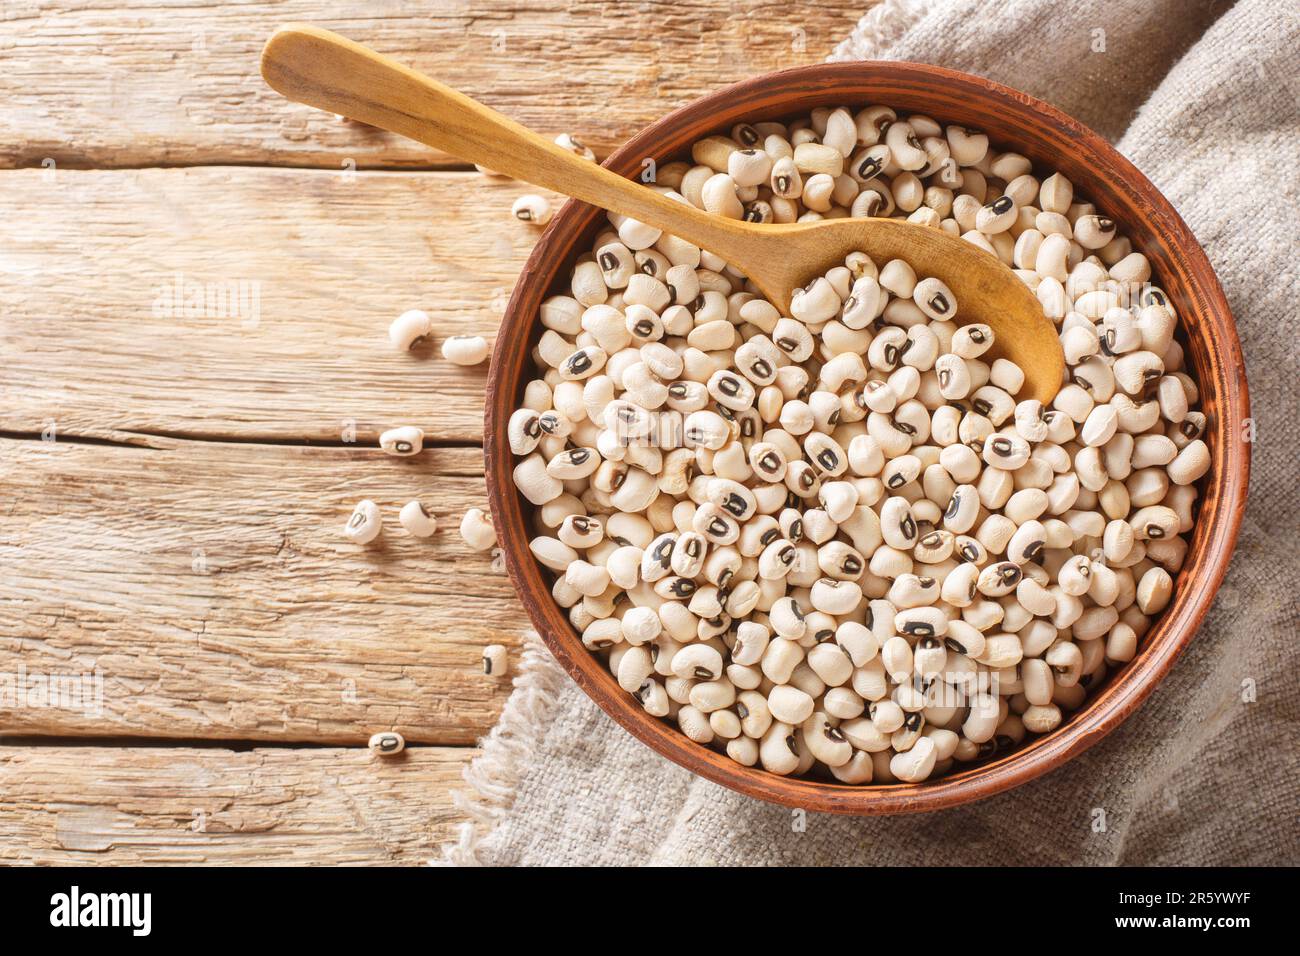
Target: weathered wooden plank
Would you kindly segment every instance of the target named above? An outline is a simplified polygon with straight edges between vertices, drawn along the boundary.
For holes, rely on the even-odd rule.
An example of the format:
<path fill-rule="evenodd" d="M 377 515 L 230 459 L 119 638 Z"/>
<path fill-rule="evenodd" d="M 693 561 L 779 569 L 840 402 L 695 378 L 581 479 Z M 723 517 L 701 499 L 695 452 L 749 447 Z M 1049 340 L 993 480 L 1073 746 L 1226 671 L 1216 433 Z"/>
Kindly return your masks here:
<path fill-rule="evenodd" d="M 235 5 L 203 0 L 179 4 L 165 0 L 132 0 L 108 5 L 87 0 L 6 0 L 0 20 L 0 49 L 6 64 L 0 75 L 0 166 L 38 166 L 45 160 L 88 167 L 265 162 L 338 168 L 348 160 L 362 166 L 422 165 L 446 161 L 422 146 L 285 101 L 266 87 L 258 73 L 258 54 L 267 36 L 281 23 L 306 20 L 339 31 L 453 85 L 543 133 L 573 131 L 604 155 L 650 121 L 702 94 L 754 74 L 822 60 L 863 12 L 864 0 L 829 0 L 811 5 L 755 0 L 374 0 L 341 17 L 338 4 L 315 0 L 263 0 Z"/>
<path fill-rule="evenodd" d="M 472 172 L 400 173 L 205 167 L 114 171 L 0 171 L 5 214 L 0 220 L 0 355 L 4 355 L 0 431 L 36 433 L 53 422 L 62 433 L 95 436 L 116 430 L 249 439 L 339 441 L 349 427 L 365 442 L 392 423 L 416 424 L 443 440 L 480 440 L 486 365 L 466 370 L 442 360 L 439 349 L 445 335 L 493 334 L 519 271 L 539 232 L 512 217 L 508 209 L 524 186 Z M 418 306 L 435 319 L 435 339 L 417 353 L 399 354 L 388 344 L 387 325 L 401 312 Z"/>
<path fill-rule="evenodd" d="M 413 748 L 394 758 L 375 758 L 365 748 L 224 750 L 220 749 L 47 746 L 43 747 L 0 747 L 0 863 L 47 865 L 421 865 L 435 856 L 463 817 L 452 805 L 450 793 L 463 786 L 460 772 L 477 751 L 466 748 Z"/>
<path fill-rule="evenodd" d="M 153 448 L 24 440 L 0 442 L 0 732 L 27 734 L 228 739 L 357 744 L 379 729 L 397 728 L 415 743 L 471 743 L 491 726 L 509 690 L 509 681 L 481 674 L 481 648 L 494 642 L 516 647 L 528 623 L 498 560 L 467 548 L 456 530 L 466 508 L 485 503 L 480 450 L 436 447 L 407 460 L 356 447 L 294 447 L 156 440 Z M 340 534 L 355 502 L 364 497 L 379 504 L 386 526 L 381 538 L 363 548 Z M 417 496 L 437 515 L 442 526 L 430 540 L 407 537 L 395 519 L 400 505 Z"/>

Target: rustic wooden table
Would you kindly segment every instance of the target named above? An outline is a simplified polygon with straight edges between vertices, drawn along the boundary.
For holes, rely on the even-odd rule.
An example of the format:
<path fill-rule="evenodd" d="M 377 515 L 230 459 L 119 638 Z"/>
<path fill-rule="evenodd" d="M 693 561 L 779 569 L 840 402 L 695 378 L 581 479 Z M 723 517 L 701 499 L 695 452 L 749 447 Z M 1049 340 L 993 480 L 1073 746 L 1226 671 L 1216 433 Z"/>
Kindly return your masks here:
<path fill-rule="evenodd" d="M 481 451 L 483 370 L 452 367 L 436 354 L 444 335 L 492 332 L 536 232 L 508 214 L 522 184 L 486 177 L 406 141 L 286 102 L 262 85 L 256 65 L 261 44 L 277 24 L 301 19 L 333 28 L 446 81 L 544 133 L 575 132 L 603 155 L 643 125 L 695 96 L 752 74 L 821 60 L 861 14 L 862 0 L 783 6 L 736 0 L 382 0 L 358 5 L 356 18 L 321 0 L 229 4 L 7 0 L 0 6 L 0 274 L 0 863 L 423 863 L 462 819 L 450 797 L 510 689 L 480 674 L 480 648 L 495 641 L 515 648 L 527 622 L 502 571 L 458 539 L 459 515 L 484 501 Z M 427 354 L 400 356 L 385 341 L 388 321 L 412 306 L 431 313 L 439 337 Z M 372 547 L 353 547 L 339 534 L 353 504 L 366 496 L 381 504 L 389 531 Z M 396 460 L 376 450 L 377 433 L 397 423 L 422 426 L 432 447 L 414 459 Z M 395 524 L 396 508 L 417 496 L 435 510 L 443 526 L 431 540 L 407 538 Z M 370 733 L 393 727 L 409 740 L 400 759 L 374 759 L 365 746 Z"/>

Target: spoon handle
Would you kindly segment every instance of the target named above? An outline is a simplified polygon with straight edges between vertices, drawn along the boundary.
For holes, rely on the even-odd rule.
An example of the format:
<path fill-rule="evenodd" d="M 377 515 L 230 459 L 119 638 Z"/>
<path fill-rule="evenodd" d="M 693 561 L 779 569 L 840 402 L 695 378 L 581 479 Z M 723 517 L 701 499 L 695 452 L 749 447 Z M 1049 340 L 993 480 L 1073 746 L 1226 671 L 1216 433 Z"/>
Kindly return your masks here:
<path fill-rule="evenodd" d="M 303 24 L 289 24 L 276 31 L 267 42 L 261 57 L 261 71 L 267 83 L 287 98 L 394 132 L 466 160 L 662 229 L 732 261 L 745 261 L 745 249 L 753 250 L 753 230 L 736 221 L 713 215 L 672 199 L 581 158 L 459 92 L 333 32 Z"/>

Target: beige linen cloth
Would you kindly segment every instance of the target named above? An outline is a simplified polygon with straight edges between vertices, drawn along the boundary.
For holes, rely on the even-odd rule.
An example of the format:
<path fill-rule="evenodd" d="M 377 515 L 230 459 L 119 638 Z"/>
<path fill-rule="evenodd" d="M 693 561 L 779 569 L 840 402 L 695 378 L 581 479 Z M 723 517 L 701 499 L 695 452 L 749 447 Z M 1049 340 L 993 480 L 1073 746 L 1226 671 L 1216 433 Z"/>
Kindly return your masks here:
<path fill-rule="evenodd" d="M 871 10 L 830 59 L 908 59 L 980 74 L 1048 100 L 1110 138 L 1173 202 L 1205 247 L 1231 301 L 1246 357 L 1256 430 L 1250 498 L 1235 559 L 1212 611 L 1189 649 L 1145 705 L 1102 743 L 1061 769 L 1006 794 L 952 810 L 904 817 L 859 819 L 793 812 L 750 799 L 688 774 L 633 739 L 593 705 L 531 636 L 507 710 L 466 777 L 472 787 L 460 799 L 475 819 L 444 852 L 446 863 L 515 865 L 1176 864 L 1300 864 L 1297 816 L 1300 729 L 1296 461 L 1300 451 L 1297 289 L 1300 7 L 1288 0 L 1053 0 L 886 2 Z"/>

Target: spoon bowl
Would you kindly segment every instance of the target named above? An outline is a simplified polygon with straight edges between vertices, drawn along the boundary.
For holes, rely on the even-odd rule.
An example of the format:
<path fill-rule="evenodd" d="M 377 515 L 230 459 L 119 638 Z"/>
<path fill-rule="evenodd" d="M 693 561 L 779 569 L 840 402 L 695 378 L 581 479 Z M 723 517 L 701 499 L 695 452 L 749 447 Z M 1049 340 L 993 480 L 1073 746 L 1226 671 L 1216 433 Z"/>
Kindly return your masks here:
<path fill-rule="evenodd" d="M 919 275 L 944 281 L 957 300 L 957 323 L 981 322 L 992 327 L 1000 355 L 1018 364 L 1026 378 L 1016 397 L 1050 403 L 1063 381 L 1064 358 L 1056 330 L 1033 293 L 996 256 L 940 230 L 888 219 L 864 218 L 785 224 L 758 224 L 714 215 L 590 163 L 464 95 L 338 34 L 308 25 L 286 25 L 271 35 L 262 54 L 262 73 L 268 84 L 286 97 L 409 137 L 458 157 L 637 220 L 716 253 L 750 279 L 769 300 L 788 315 L 792 292 L 844 261 L 849 252 L 864 252 L 878 264 L 903 258 Z"/>

